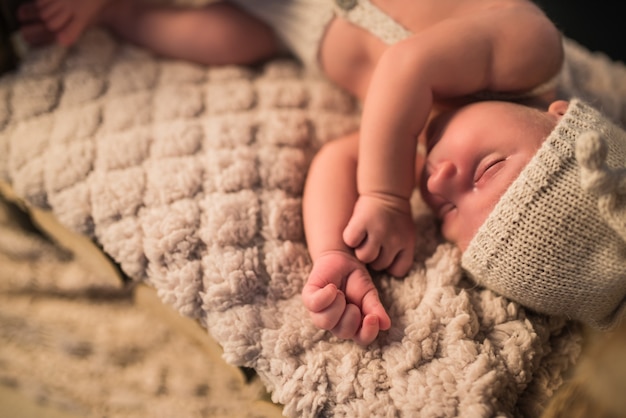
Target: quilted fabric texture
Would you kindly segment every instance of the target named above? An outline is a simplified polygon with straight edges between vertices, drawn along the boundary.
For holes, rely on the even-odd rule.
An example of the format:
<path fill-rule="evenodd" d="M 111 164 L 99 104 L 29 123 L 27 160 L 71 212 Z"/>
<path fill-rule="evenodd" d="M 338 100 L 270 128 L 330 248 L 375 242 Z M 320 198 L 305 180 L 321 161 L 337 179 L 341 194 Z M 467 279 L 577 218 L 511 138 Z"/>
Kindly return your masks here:
<path fill-rule="evenodd" d="M 403 281 L 379 275 L 377 283 L 394 325 L 373 344 L 364 348 L 314 328 L 301 304 L 300 292 L 310 268 L 301 222 L 301 194 L 309 160 L 322 143 L 358 127 L 358 107 L 349 97 L 325 82 L 302 74 L 297 64 L 289 60 L 273 61 L 259 68 L 226 67 L 210 68 L 157 58 L 144 51 L 120 43 L 102 31 L 89 31 L 71 51 L 55 47 L 30 52 L 18 72 L 0 79 L 0 178 L 11 184 L 17 194 L 36 206 L 50 209 L 65 226 L 90 237 L 133 279 L 155 286 L 164 303 L 199 321 L 224 348 L 224 357 L 229 363 L 255 368 L 287 417 L 331 416 L 537 416 L 580 351 L 578 328 L 564 321 L 536 316 L 487 290 L 467 286 L 460 271 L 458 251 L 441 241 L 430 217 L 421 215 L 417 221 L 418 237 L 415 266 Z"/>

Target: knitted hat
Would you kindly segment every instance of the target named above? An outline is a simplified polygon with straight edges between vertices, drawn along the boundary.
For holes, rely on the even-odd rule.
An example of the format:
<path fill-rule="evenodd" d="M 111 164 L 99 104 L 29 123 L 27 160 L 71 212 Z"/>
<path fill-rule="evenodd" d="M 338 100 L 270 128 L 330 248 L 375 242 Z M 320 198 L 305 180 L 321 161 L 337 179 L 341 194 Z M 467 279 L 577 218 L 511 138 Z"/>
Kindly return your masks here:
<path fill-rule="evenodd" d="M 469 275 L 480 284 L 525 306 L 542 313 L 563 316 L 581 321 L 604 330 L 616 324 L 626 307 L 626 133 L 582 101 L 575 99 L 570 102 L 566 112 L 533 158 L 502 197 L 470 243 L 462 258 L 462 265 Z"/>

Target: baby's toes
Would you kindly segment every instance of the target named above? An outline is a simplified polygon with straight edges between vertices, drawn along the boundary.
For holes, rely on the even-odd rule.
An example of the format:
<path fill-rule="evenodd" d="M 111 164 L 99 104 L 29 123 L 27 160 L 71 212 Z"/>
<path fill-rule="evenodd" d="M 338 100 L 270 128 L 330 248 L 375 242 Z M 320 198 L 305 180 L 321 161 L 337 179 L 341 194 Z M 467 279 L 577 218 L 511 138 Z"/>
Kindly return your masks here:
<path fill-rule="evenodd" d="M 17 20 L 23 23 L 34 22 L 41 20 L 38 8 L 34 2 L 29 2 L 23 4 L 18 7 L 16 12 Z"/>
<path fill-rule="evenodd" d="M 59 32 L 63 30 L 70 22 L 72 18 L 71 14 L 61 13 L 57 13 L 59 14 L 52 15 L 44 19 L 45 22 L 48 29 L 55 32 Z"/>
<path fill-rule="evenodd" d="M 54 34 L 50 31 L 41 23 L 32 23 L 34 24 L 25 25 L 20 27 L 19 32 L 21 36 L 25 43 L 33 47 L 51 44 L 55 38 Z"/>
<path fill-rule="evenodd" d="M 75 44 L 82 34 L 87 25 L 85 25 L 76 21 L 72 21 L 57 33 L 57 40 L 61 45 L 68 46 Z"/>

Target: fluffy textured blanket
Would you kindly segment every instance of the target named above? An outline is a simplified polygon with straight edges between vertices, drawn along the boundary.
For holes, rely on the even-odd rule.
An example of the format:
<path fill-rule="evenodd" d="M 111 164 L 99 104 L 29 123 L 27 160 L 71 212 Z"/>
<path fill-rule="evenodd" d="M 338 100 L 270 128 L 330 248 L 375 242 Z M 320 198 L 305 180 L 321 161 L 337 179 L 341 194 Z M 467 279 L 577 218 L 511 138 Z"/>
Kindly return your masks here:
<path fill-rule="evenodd" d="M 441 242 L 429 216 L 418 218 L 419 237 L 414 268 L 402 281 L 381 275 L 378 284 L 394 325 L 366 349 L 313 328 L 298 296 L 310 267 L 301 224 L 301 194 L 309 160 L 322 143 L 358 127 L 358 108 L 351 99 L 326 82 L 303 75 L 294 61 L 275 61 L 256 69 L 233 67 L 209 68 L 156 58 L 145 51 L 122 44 L 102 31 L 92 30 L 71 51 L 53 47 L 30 52 L 18 71 L 0 79 L 0 179 L 11 184 L 15 192 L 33 205 L 51 210 L 64 225 L 92 238 L 132 279 L 154 285 L 164 303 L 201 322 L 223 347 L 227 362 L 255 368 L 287 416 L 537 416 L 580 350 L 577 327 L 563 320 L 535 315 L 489 291 L 467 285 L 459 268 L 459 254 L 453 247 Z M 618 120 L 624 120 L 625 106 L 613 94 L 625 85 L 625 68 L 570 44 L 570 64 L 564 71 L 563 88 L 583 97 L 604 96 L 602 106 Z M 599 71 L 612 76 L 595 78 Z"/>

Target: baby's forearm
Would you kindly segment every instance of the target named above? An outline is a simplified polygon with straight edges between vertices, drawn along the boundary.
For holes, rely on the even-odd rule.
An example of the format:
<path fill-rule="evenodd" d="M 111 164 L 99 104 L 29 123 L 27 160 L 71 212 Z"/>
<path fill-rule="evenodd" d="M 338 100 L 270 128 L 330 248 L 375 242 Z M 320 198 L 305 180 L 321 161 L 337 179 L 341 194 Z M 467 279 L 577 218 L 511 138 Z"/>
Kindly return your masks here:
<path fill-rule="evenodd" d="M 350 248 L 345 244 L 342 237 L 343 231 L 350 218 L 357 198 L 356 185 L 356 161 L 359 137 L 355 134 L 335 140 L 328 144 L 319 151 L 312 163 L 308 173 L 303 198 L 303 219 L 308 248 L 311 258 L 315 261 L 320 254 L 331 251 L 340 251 L 351 252 Z"/>
<path fill-rule="evenodd" d="M 404 62 L 399 54 L 390 51 L 380 61 L 372 79 L 364 106 L 359 145 L 359 159 L 357 181 L 359 195 L 379 195 L 392 198 L 409 199 L 413 191 L 415 179 L 415 163 L 417 138 L 427 120 L 432 103 L 432 94 L 428 84 L 419 80 L 409 62 Z"/>

